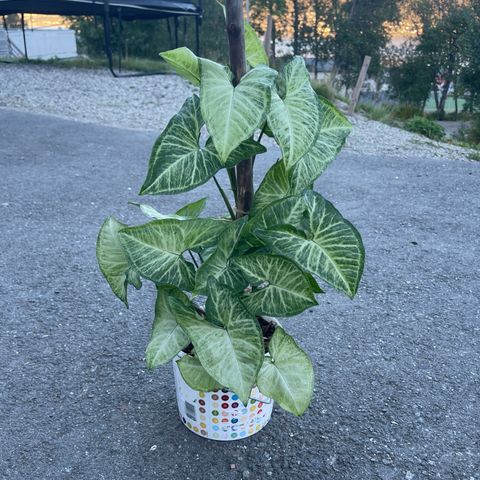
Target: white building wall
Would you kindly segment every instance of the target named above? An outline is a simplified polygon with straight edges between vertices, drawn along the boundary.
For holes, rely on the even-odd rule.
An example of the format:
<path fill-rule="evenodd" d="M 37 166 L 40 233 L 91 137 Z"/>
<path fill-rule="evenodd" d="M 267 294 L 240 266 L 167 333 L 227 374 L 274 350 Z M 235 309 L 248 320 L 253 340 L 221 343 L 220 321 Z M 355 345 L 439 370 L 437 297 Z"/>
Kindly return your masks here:
<path fill-rule="evenodd" d="M 36 30 L 25 30 L 28 57 L 32 59 L 69 58 L 77 57 L 77 50 L 75 34 L 74 30 L 64 29 L 40 29 Z M 9 29 L 8 32 L 10 39 L 21 52 L 24 53 L 24 43 L 21 29 Z"/>

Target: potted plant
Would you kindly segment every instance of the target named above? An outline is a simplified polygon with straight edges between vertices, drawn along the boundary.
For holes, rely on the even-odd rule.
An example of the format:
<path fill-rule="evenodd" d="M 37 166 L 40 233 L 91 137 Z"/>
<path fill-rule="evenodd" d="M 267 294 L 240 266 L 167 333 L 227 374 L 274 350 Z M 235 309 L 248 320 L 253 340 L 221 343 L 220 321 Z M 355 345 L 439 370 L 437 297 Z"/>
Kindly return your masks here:
<path fill-rule="evenodd" d="M 201 218 L 206 198 L 187 205 L 172 215 L 164 215 L 148 205 L 139 205 L 143 212 L 153 219 L 142 225 L 128 226 L 109 216 L 101 227 L 97 243 L 97 257 L 101 271 L 114 292 L 128 307 L 127 292 L 129 285 L 140 288 L 142 278 L 154 282 L 157 292 L 153 329 L 146 353 L 147 367 L 154 368 L 173 360 L 179 409 L 183 421 L 192 431 L 209 438 L 230 440 L 251 435 L 268 423 L 274 401 L 287 411 L 300 415 L 308 408 L 313 390 L 313 367 L 308 356 L 278 322 L 271 318 L 294 316 L 317 304 L 316 294 L 323 293 L 317 279 L 351 297 L 356 293 L 364 265 L 364 250 L 359 233 L 330 202 L 313 190 L 314 182 L 338 153 L 350 131 L 350 123 L 330 103 L 316 95 L 311 86 L 309 75 L 302 59 L 296 56 L 278 73 L 269 67 L 262 45 L 249 25 L 243 25 L 242 1 L 234 0 L 226 3 L 227 30 L 230 44 L 230 68 L 197 56 L 184 47 L 167 52 L 161 55 L 182 76 L 200 88 L 200 93 L 186 100 L 179 112 L 172 118 L 154 145 L 141 195 L 167 195 L 185 192 L 211 180 L 220 191 L 230 218 Z M 280 147 L 281 157 L 268 171 L 258 189 L 254 193 L 252 172 L 256 155 L 267 151 L 260 141 L 263 135 L 270 135 Z M 234 206 L 214 175 L 222 168 L 228 173 Z M 205 143 L 200 140 L 203 125 L 209 136 Z"/>

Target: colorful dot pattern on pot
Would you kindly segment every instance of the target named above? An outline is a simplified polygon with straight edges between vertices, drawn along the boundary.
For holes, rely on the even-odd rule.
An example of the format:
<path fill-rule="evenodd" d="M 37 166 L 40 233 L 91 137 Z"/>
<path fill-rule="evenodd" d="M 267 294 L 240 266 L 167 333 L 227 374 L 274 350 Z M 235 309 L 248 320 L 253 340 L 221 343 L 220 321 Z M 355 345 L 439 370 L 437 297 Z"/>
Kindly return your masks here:
<path fill-rule="evenodd" d="M 236 394 L 227 390 L 219 390 L 212 392 L 199 392 L 192 389 L 185 383 L 174 365 L 175 378 L 177 389 L 177 399 L 180 416 L 185 426 L 193 432 L 206 438 L 225 441 L 245 438 L 259 431 L 267 424 L 270 419 L 274 403 L 267 397 L 260 393 L 257 387 L 253 389 L 247 405 L 243 405 Z"/>

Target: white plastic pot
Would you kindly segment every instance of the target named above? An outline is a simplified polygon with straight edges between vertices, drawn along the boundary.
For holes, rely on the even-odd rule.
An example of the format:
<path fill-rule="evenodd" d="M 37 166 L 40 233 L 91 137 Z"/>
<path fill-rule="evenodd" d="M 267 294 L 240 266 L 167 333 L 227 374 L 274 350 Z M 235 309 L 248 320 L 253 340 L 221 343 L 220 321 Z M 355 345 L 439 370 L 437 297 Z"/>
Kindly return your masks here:
<path fill-rule="evenodd" d="M 242 439 L 252 435 L 261 430 L 270 420 L 273 408 L 273 400 L 263 395 L 256 387 L 252 390 L 248 403 L 245 407 L 234 393 L 225 389 L 212 392 L 202 392 L 194 390 L 188 386 L 181 375 L 176 361 L 185 354 L 181 353 L 173 360 L 173 366 L 179 415 L 184 425 L 194 433 L 205 438 L 222 441 L 229 441 Z"/>

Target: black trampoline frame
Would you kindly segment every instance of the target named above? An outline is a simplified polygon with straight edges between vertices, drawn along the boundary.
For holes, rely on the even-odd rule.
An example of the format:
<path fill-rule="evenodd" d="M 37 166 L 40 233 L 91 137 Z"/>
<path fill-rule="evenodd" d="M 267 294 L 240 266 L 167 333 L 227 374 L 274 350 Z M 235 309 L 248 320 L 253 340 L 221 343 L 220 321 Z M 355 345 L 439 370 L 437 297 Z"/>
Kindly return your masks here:
<path fill-rule="evenodd" d="M 109 0 L 92 0 L 91 4 L 103 4 L 103 13 L 101 16 L 103 20 L 104 32 L 104 45 L 108 63 L 108 67 L 113 76 L 117 78 L 124 77 L 133 77 L 163 74 L 165 72 L 130 73 L 122 74 L 123 38 L 123 30 L 122 25 L 124 21 L 136 19 L 142 19 L 142 17 L 134 17 L 125 19 L 122 14 L 122 7 L 118 5 L 112 6 Z M 202 18 L 202 0 L 197 0 L 195 11 L 187 13 L 171 12 L 162 12 L 164 13 L 144 18 L 149 19 L 165 20 L 167 23 L 171 48 L 179 48 L 178 33 L 179 17 L 184 17 L 184 26 L 183 30 L 185 35 L 186 29 L 186 21 L 187 17 L 195 17 L 195 50 L 197 55 L 200 55 L 200 30 Z M 118 26 L 117 33 L 119 41 L 118 48 L 118 70 L 115 69 L 114 62 L 114 53 L 112 47 L 113 18 L 118 18 Z M 16 12 L 11 11 L 8 13 L 19 13 L 21 16 L 21 26 L 24 46 L 25 60 L 29 61 L 26 39 L 24 13 L 37 13 L 35 12 L 22 11 Z M 171 33 L 170 18 L 173 18 L 174 35 L 173 40 Z M 5 13 L 1 12 L 5 29 L 7 28 Z M 69 14 L 68 16 L 80 16 L 80 14 L 74 15 Z"/>

